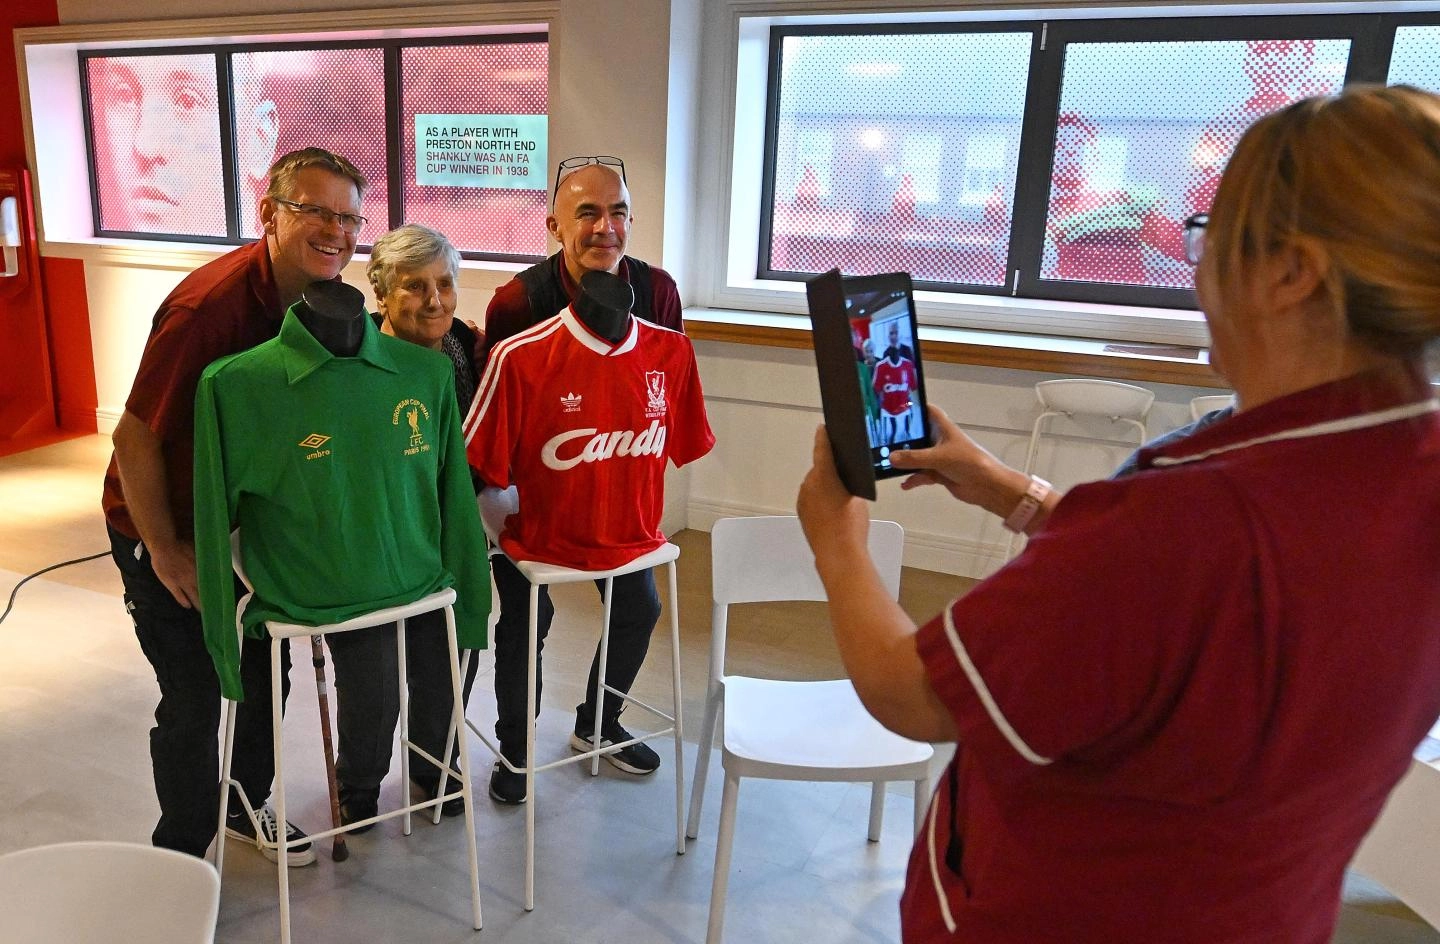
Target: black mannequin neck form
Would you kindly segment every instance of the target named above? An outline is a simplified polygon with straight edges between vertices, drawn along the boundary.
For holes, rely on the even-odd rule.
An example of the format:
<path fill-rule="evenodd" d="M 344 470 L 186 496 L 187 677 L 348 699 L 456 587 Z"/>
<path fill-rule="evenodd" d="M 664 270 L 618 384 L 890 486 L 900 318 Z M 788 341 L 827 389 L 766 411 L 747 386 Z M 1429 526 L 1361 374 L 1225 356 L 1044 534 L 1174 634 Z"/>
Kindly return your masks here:
<path fill-rule="evenodd" d="M 590 330 L 614 344 L 623 339 L 629 331 L 634 295 L 629 283 L 615 275 L 601 271 L 589 271 L 580 279 L 579 292 L 573 302 L 573 307 L 577 316 Z"/>
<path fill-rule="evenodd" d="M 325 280 L 309 283 L 294 308 L 297 318 L 320 344 L 337 357 L 352 357 L 357 354 L 364 336 L 364 294 L 357 289 L 338 281 Z"/>

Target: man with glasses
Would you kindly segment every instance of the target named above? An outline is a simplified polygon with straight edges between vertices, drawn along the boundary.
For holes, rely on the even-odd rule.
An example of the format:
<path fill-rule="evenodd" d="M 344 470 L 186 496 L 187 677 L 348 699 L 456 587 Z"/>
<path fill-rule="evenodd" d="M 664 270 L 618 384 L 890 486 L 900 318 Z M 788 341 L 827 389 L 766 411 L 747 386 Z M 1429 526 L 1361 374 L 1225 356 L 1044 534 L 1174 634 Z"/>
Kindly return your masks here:
<path fill-rule="evenodd" d="M 153 844 L 203 857 L 215 833 L 218 805 L 217 729 L 220 717 L 219 682 L 203 637 L 194 551 L 193 516 L 193 407 L 199 375 L 213 361 L 276 337 L 285 312 L 311 281 L 337 279 L 355 251 L 365 179 L 349 160 L 316 147 L 285 154 L 270 168 L 268 190 L 259 207 L 263 239 L 225 254 L 189 274 L 163 301 L 155 317 L 128 401 L 113 435 L 114 455 L 105 478 L 102 503 L 127 607 L 143 652 L 154 668 L 161 693 L 150 738 L 153 773 L 161 814 L 152 836 Z M 246 695 L 237 712 L 233 775 L 257 811 L 258 825 L 242 812 L 229 818 L 226 833 L 258 844 L 275 841 L 279 824 L 266 802 L 274 772 L 268 642 L 245 638 L 241 670 Z M 288 866 L 307 865 L 316 858 L 309 843 L 289 851 Z M 284 694 L 288 693 L 289 647 L 283 658 Z M 232 794 L 230 813 L 242 810 Z M 304 835 L 286 823 L 290 837 Z"/>
<path fill-rule="evenodd" d="M 575 295 L 581 277 L 588 271 L 607 271 L 628 281 L 635 293 L 634 315 L 672 330 L 683 331 L 680 299 L 674 279 L 662 269 L 625 255 L 632 219 L 632 209 L 622 159 L 607 155 L 572 157 L 559 163 L 547 227 L 561 249 L 544 261 L 519 273 L 497 290 L 486 312 L 485 356 L 496 343 L 560 312 Z"/>
<path fill-rule="evenodd" d="M 603 155 L 568 158 L 559 164 L 547 227 L 561 247 L 552 257 L 524 271 L 498 289 L 487 310 L 485 349 L 487 359 L 495 344 L 560 313 L 578 293 L 580 279 L 589 271 L 605 271 L 628 281 L 634 293 L 634 315 L 666 328 L 683 332 L 680 300 L 674 279 L 665 271 L 624 255 L 633 216 L 622 160 Z M 491 798 L 503 804 L 525 803 L 525 775 L 517 770 L 525 765 L 529 584 L 507 557 L 495 556 L 491 566 L 500 600 L 500 615 L 494 632 L 497 714 L 495 729 L 502 753 L 514 769 L 496 761 L 489 787 Z M 661 610 L 652 573 L 646 571 L 614 579 L 606 684 L 621 692 L 628 691 L 643 662 Z M 600 723 L 602 745 L 623 743 L 633 737 L 617 722 L 621 699 L 606 699 L 606 718 L 597 719 L 589 698 L 579 706 L 571 745 L 578 750 L 589 749 L 595 723 Z M 604 756 L 618 770 L 640 776 L 652 774 L 661 765 L 657 753 L 639 742 Z M 539 602 L 542 640 L 554 613 L 547 594 L 542 591 Z M 598 654 L 591 668 L 588 690 L 594 691 L 598 674 Z"/>

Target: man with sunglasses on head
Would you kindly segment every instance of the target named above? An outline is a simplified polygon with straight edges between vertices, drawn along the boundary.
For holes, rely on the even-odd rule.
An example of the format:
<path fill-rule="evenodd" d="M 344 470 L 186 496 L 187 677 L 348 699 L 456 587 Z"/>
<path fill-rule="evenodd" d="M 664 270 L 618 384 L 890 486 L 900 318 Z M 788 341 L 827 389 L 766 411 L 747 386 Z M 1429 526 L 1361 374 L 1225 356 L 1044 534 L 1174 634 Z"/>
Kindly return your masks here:
<path fill-rule="evenodd" d="M 149 739 L 160 818 L 151 836 L 154 845 L 203 857 L 215 834 L 219 800 L 217 734 L 220 716 L 220 684 L 203 635 L 194 546 L 193 505 L 194 402 L 199 376 L 211 362 L 276 337 L 286 311 L 312 281 L 337 279 L 355 251 L 365 179 L 350 161 L 317 147 L 286 153 L 270 167 L 268 190 L 259 203 L 262 239 L 226 253 L 187 275 L 162 303 L 154 319 L 131 392 L 113 435 L 114 455 L 105 478 L 102 501 L 115 559 L 124 583 L 124 598 L 143 652 L 154 668 L 161 695 Z M 244 638 L 241 672 L 245 696 L 237 711 L 233 775 L 257 813 L 255 821 L 245 814 L 232 791 L 226 833 L 254 843 L 273 861 L 279 824 L 267 802 L 274 771 L 268 641 Z M 316 860 L 310 843 L 291 848 L 286 864 L 300 867 Z M 289 646 L 284 647 L 282 697 L 288 692 Z M 299 829 L 285 823 L 290 838 L 304 838 Z"/>
<path fill-rule="evenodd" d="M 588 271 L 606 271 L 629 281 L 635 295 L 634 315 L 664 327 L 683 332 L 681 305 L 675 281 L 666 271 L 624 254 L 633 217 L 623 162 L 618 157 L 600 155 L 567 158 L 558 165 L 551 212 L 546 221 L 548 231 L 562 247 L 553 256 L 523 271 L 497 290 L 487 310 L 484 347 L 486 357 L 496 343 L 559 313 L 575 297 L 580 278 Z"/>
<path fill-rule="evenodd" d="M 557 315 L 578 296 L 581 278 L 590 271 L 608 272 L 627 281 L 634 293 L 634 315 L 665 328 L 683 333 L 680 298 L 673 278 L 661 269 L 624 255 L 633 215 L 621 159 L 604 155 L 567 158 L 559 164 L 547 229 L 562 247 L 553 256 L 523 271 L 497 290 L 487 310 L 485 349 L 486 358 L 497 343 Z M 492 571 L 501 604 L 494 635 L 497 713 L 495 729 L 506 763 L 495 762 L 488 793 L 497 803 L 518 804 L 526 801 L 524 766 L 526 761 L 526 691 L 527 687 L 529 583 L 504 555 L 493 558 Z M 648 570 L 614 579 L 609 647 L 604 683 L 627 693 L 643 662 L 661 609 L 652 572 Z M 577 750 L 589 749 L 596 723 L 600 726 L 602 745 L 623 743 L 633 738 L 617 721 L 622 699 L 607 698 L 604 718 L 596 719 L 591 693 L 579 706 L 571 745 Z M 660 758 L 646 743 L 636 743 L 604 756 L 616 769 L 641 777 L 659 768 Z M 547 593 L 539 596 L 542 641 L 554 614 Z M 598 680 L 598 650 L 586 690 L 593 693 Z"/>

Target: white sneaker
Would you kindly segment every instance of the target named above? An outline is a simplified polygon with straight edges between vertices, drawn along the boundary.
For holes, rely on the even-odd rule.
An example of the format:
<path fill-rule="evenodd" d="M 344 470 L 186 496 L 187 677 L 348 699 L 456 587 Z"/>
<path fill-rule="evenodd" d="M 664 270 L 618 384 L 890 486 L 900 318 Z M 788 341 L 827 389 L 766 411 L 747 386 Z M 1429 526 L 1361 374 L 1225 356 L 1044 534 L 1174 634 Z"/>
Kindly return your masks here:
<path fill-rule="evenodd" d="M 225 835 L 255 844 L 263 855 L 272 862 L 278 862 L 277 817 L 272 807 L 268 804 L 254 813 L 260 829 L 260 838 L 256 837 L 255 826 L 250 817 L 243 812 L 239 815 L 227 815 Z M 286 827 L 286 841 L 305 840 L 301 844 L 289 846 L 286 864 L 291 868 L 306 866 L 316 861 L 313 844 L 306 839 L 306 834 L 297 827 L 287 822 Z"/>

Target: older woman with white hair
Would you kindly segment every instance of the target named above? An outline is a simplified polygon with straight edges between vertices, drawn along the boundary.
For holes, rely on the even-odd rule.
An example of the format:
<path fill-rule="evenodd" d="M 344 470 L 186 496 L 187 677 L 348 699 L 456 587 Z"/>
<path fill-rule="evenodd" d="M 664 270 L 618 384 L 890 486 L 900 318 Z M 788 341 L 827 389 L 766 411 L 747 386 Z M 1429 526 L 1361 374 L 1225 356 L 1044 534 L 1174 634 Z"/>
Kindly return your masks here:
<path fill-rule="evenodd" d="M 455 365 L 456 389 L 461 415 L 467 414 L 478 382 L 476 351 L 483 338 L 476 327 L 454 316 L 458 300 L 457 281 L 460 258 L 458 251 L 443 233 L 421 224 L 407 224 L 384 234 L 374 243 L 366 272 L 377 301 L 377 319 L 382 332 L 446 354 Z"/>
<path fill-rule="evenodd" d="M 1057 493 L 1042 481 L 1005 466 L 935 409 L 936 446 L 892 454 L 895 467 L 916 470 L 905 486 L 937 485 L 1032 536 L 1023 554 L 918 629 L 885 592 L 866 553 L 867 508 L 840 485 L 822 429 L 799 501 L 843 659 L 865 704 L 884 725 L 911 738 L 959 743 L 914 844 L 901 912 L 904 941 L 1228 944 L 1257 941 L 1321 944 L 1332 939 L 1345 867 L 1440 710 L 1440 408 L 1427 382 L 1425 357 L 1440 336 L 1440 97 L 1408 87 L 1364 87 L 1299 102 L 1256 121 L 1231 155 L 1209 215 L 1186 220 L 1186 239 L 1217 370 L 1237 392 L 1236 413 L 1180 440 L 1143 449 L 1135 473 Z"/>

